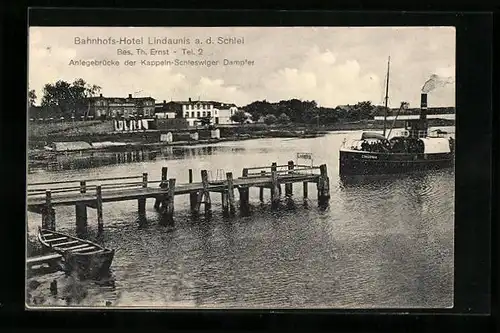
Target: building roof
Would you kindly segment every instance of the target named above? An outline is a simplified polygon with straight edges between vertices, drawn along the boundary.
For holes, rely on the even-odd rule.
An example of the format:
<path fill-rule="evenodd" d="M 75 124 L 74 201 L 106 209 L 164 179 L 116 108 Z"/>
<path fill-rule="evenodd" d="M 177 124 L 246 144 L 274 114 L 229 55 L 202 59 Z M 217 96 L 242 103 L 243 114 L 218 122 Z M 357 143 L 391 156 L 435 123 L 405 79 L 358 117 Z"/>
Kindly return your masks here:
<path fill-rule="evenodd" d="M 129 96 L 122 97 L 124 96 L 118 97 L 100 96 L 95 96 L 91 97 L 87 97 L 86 99 L 92 100 L 109 99 L 128 100 L 132 99 L 133 100 L 156 100 L 152 97 L 127 97 Z"/>
<path fill-rule="evenodd" d="M 211 104 L 215 107 L 227 106 L 228 107 L 235 107 L 237 106 L 233 103 L 228 103 L 215 101 L 203 100 L 194 100 L 188 101 L 183 100 L 179 100 L 175 101 L 170 101 L 163 103 L 164 102 L 158 103 L 155 105 L 160 106 L 166 104 L 175 104 L 186 105 L 205 104 Z"/>

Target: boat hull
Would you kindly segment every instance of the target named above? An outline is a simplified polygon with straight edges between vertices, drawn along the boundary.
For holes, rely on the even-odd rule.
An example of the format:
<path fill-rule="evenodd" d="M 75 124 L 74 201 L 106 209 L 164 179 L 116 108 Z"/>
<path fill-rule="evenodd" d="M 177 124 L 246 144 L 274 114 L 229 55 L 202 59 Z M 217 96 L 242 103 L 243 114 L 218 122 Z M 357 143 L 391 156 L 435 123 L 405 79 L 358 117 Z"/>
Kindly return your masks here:
<path fill-rule="evenodd" d="M 39 228 L 38 238 L 43 247 L 62 256 L 62 269 L 68 274 L 75 274 L 82 279 L 98 279 L 109 274 L 109 270 L 113 260 L 115 251 L 114 249 L 108 249 L 90 241 L 81 239 L 76 237 L 51 230 L 43 229 Z"/>
<path fill-rule="evenodd" d="M 114 250 L 107 250 L 94 254 L 88 254 L 68 253 L 64 254 L 65 271 L 75 273 L 82 279 L 97 279 L 107 275 L 114 257 Z"/>
<path fill-rule="evenodd" d="M 407 154 L 401 153 L 397 154 L 370 152 L 347 150 L 340 150 L 339 165 L 340 175 L 358 175 L 381 174 L 396 174 L 427 170 L 439 169 L 452 167 L 454 163 L 454 157 L 452 153 L 418 154 Z"/>

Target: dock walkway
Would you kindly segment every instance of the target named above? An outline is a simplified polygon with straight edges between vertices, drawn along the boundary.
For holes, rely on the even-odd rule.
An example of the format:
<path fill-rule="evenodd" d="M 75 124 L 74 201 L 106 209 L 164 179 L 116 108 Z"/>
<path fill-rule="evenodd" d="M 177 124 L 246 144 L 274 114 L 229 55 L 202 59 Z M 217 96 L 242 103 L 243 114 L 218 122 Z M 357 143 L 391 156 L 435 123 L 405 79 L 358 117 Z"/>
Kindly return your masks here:
<path fill-rule="evenodd" d="M 318 200 L 323 203 L 329 199 L 329 181 L 325 164 L 319 166 L 295 165 L 293 161 L 289 161 L 287 165 L 278 165 L 273 162 L 271 166 L 243 168 L 242 176 L 234 179 L 232 172 L 228 172 L 225 179 L 209 181 L 208 170 L 201 170 L 201 182 L 193 182 L 193 171 L 189 168 L 189 183 L 181 184 L 176 184 L 176 179 L 167 179 L 168 167 L 162 167 L 162 175 L 160 180 L 148 180 L 148 175 L 109 178 L 78 180 L 71 180 L 28 184 L 27 195 L 27 207 L 28 211 L 42 214 L 42 227 L 55 230 L 55 206 L 75 206 L 77 230 L 85 231 L 87 227 L 87 207 L 97 209 L 98 225 L 100 231 L 103 227 L 102 207 L 103 203 L 133 200 L 138 200 L 138 211 L 141 216 L 145 215 L 146 198 L 155 198 L 155 208 L 160 211 L 164 220 L 173 222 L 174 196 L 189 194 L 192 213 L 198 213 L 202 203 L 206 213 L 211 210 L 210 192 L 222 194 L 222 203 L 224 215 L 234 215 L 234 189 L 238 189 L 240 196 L 240 208 L 245 208 L 248 204 L 250 187 L 260 187 L 260 200 L 263 200 L 263 189 L 269 189 L 271 193 L 271 200 L 274 206 L 280 200 L 281 192 L 281 185 L 285 184 L 285 196 L 291 196 L 293 191 L 293 183 L 303 183 L 303 196 L 307 197 L 307 183 L 316 183 L 318 191 Z"/>

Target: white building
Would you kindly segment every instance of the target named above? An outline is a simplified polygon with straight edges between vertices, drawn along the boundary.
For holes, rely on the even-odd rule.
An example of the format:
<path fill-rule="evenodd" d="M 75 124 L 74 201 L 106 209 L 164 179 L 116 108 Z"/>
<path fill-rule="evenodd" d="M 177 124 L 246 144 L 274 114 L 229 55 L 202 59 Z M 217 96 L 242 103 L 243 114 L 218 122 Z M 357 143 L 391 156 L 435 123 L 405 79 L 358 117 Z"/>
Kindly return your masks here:
<path fill-rule="evenodd" d="M 231 116 L 238 111 L 238 109 L 236 105 L 231 103 L 224 103 L 214 102 L 214 118 L 213 123 L 216 124 L 220 124 L 225 125 L 230 124 L 234 124 L 236 123 L 231 120 Z"/>
<path fill-rule="evenodd" d="M 235 104 L 210 101 L 204 101 L 200 100 L 194 101 L 190 99 L 187 101 L 171 101 L 167 103 L 157 104 L 156 109 L 156 113 L 159 117 L 164 115 L 169 117 L 170 119 L 173 114 L 177 118 L 185 118 L 190 126 L 194 127 L 203 123 L 203 120 L 210 120 L 211 124 L 233 124 L 230 118 L 238 109 Z"/>

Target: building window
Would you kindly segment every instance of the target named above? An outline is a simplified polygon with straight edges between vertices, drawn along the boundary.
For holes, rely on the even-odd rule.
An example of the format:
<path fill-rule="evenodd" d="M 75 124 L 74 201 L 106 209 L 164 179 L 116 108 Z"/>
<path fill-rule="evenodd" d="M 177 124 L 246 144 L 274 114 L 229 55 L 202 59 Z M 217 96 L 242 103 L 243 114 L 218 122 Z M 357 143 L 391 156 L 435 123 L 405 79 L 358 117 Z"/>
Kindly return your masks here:
<path fill-rule="evenodd" d="M 219 124 L 219 117 L 215 117 L 215 124 Z"/>
<path fill-rule="evenodd" d="M 209 110 L 207 113 L 207 117 L 211 117 L 211 113 Z"/>
<path fill-rule="evenodd" d="M 191 111 L 191 118 L 194 118 L 194 111 Z"/>
<path fill-rule="evenodd" d="M 218 111 L 216 110 L 215 109 L 214 113 L 217 117 L 218 114 Z"/>
<path fill-rule="evenodd" d="M 198 112 L 195 114 L 197 114 L 197 118 L 201 117 L 200 116 L 200 111 L 196 111 Z"/>
<path fill-rule="evenodd" d="M 206 115 L 206 111 L 203 111 L 202 113 L 202 117 L 205 117 Z"/>

